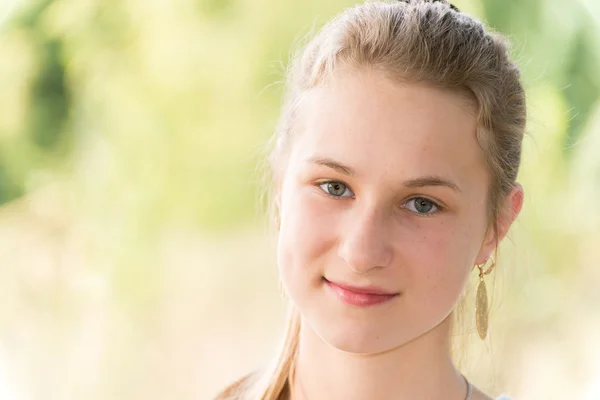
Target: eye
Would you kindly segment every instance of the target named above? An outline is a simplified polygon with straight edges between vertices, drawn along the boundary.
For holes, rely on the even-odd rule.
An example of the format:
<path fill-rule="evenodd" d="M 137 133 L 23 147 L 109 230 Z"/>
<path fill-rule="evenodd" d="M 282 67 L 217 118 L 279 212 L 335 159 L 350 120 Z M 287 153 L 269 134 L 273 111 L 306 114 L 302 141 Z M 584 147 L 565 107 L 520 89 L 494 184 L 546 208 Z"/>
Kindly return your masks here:
<path fill-rule="evenodd" d="M 410 200 L 406 203 L 406 207 L 411 211 L 418 214 L 425 215 L 432 215 L 441 208 L 438 205 L 432 201 L 422 197 L 417 197 Z"/>
<path fill-rule="evenodd" d="M 319 183 L 319 187 L 329 195 L 336 198 L 343 197 L 352 197 L 353 195 L 352 191 L 348 187 L 348 186 L 341 182 L 337 181 L 327 181 L 320 184 Z M 344 196 L 342 195 L 348 191 L 349 196 Z"/>

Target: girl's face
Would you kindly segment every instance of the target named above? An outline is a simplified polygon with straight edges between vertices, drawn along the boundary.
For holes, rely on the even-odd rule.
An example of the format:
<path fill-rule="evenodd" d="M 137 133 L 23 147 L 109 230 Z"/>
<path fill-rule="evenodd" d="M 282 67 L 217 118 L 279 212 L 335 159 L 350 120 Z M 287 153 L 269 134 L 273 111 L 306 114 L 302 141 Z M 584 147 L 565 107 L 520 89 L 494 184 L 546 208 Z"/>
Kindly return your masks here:
<path fill-rule="evenodd" d="M 467 101 L 454 93 L 412 84 L 397 85 L 375 72 L 362 71 L 338 76 L 326 86 L 308 92 L 301 113 L 301 126 L 289 150 L 277 198 L 281 221 L 278 252 L 278 265 L 282 282 L 306 324 L 325 341 L 336 348 L 353 353 L 377 353 L 399 346 L 438 326 L 453 310 L 474 264 L 484 262 L 494 249 L 493 237 L 486 230 L 487 190 L 490 180 L 476 136 L 476 119 Z"/>

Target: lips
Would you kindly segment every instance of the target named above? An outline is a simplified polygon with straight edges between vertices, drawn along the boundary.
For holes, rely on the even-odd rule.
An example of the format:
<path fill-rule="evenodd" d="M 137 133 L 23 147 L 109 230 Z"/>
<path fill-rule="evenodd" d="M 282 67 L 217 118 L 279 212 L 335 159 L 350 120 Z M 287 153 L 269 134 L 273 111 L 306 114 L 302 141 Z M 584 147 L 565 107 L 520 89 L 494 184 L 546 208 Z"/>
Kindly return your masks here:
<path fill-rule="evenodd" d="M 325 284 L 338 299 L 345 303 L 356 306 L 370 306 L 387 302 L 393 299 L 399 295 L 399 292 L 394 292 L 375 286 L 354 286 L 343 283 L 330 281 L 324 278 Z"/>

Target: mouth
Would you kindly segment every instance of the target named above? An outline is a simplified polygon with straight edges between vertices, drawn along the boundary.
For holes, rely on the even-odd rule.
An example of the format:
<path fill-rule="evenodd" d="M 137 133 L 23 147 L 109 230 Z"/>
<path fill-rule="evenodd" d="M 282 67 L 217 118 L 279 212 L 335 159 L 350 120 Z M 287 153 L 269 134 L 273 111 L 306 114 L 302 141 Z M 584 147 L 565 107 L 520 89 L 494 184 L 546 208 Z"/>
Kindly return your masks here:
<path fill-rule="evenodd" d="M 390 301 L 401 294 L 398 292 L 394 292 L 375 286 L 354 286 L 339 282 L 334 282 L 327 279 L 323 278 L 324 283 L 337 298 L 343 302 L 350 305 L 362 307 L 377 305 Z"/>

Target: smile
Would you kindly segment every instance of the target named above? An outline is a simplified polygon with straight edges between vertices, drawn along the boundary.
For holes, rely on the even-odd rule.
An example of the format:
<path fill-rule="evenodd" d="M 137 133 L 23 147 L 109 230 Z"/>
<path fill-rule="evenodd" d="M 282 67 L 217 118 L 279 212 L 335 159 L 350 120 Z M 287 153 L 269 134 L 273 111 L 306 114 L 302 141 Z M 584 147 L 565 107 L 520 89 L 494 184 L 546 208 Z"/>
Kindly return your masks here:
<path fill-rule="evenodd" d="M 364 307 L 385 303 L 397 297 L 400 293 L 396 293 L 375 287 L 356 287 L 336 282 L 332 282 L 324 278 L 323 279 L 325 284 L 336 297 L 344 303 L 355 306 Z"/>

